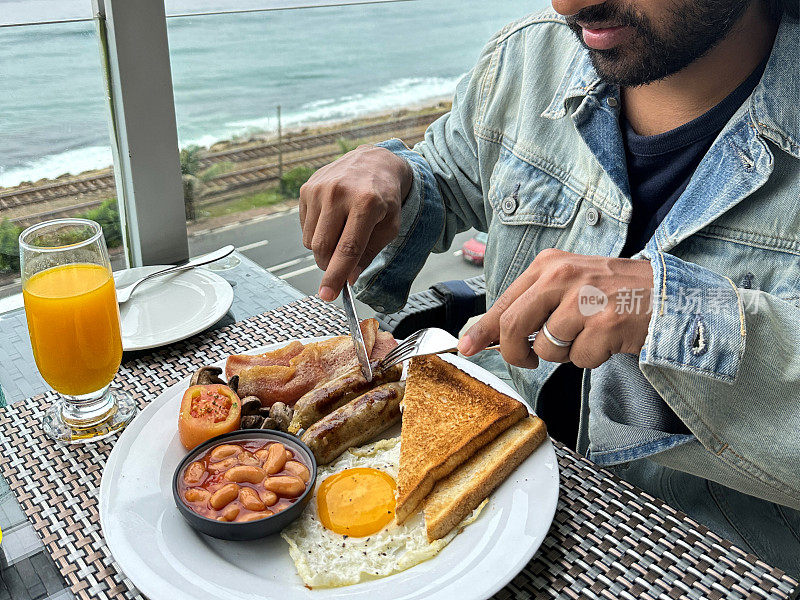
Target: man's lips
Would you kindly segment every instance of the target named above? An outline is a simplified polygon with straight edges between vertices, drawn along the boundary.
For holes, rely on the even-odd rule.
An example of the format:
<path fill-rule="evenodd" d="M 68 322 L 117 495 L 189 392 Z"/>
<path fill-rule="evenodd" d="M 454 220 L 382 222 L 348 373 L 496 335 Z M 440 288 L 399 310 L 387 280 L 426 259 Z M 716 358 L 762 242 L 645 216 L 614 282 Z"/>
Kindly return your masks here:
<path fill-rule="evenodd" d="M 622 43 L 628 39 L 633 32 L 633 28 L 629 26 L 618 26 L 599 24 L 591 24 L 577 23 L 581 26 L 583 39 L 588 47 L 598 50 L 608 50 Z"/>

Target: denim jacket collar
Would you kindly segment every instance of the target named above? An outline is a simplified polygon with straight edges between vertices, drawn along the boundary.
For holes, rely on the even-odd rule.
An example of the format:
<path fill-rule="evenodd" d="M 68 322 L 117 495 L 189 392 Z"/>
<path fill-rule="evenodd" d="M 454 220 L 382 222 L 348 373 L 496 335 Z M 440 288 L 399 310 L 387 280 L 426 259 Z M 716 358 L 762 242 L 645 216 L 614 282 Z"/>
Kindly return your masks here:
<path fill-rule="evenodd" d="M 602 80 L 597 73 L 593 66 L 588 51 L 579 46 L 575 52 L 568 68 L 550 104 L 540 116 L 552 119 L 559 119 L 565 117 L 567 113 L 567 102 L 574 98 L 582 98 L 596 91 L 604 85 Z"/>
<path fill-rule="evenodd" d="M 785 75 L 796 68 L 797 54 L 796 41 L 800 35 L 800 26 L 796 20 L 785 18 L 780 25 L 770 57 L 761 80 L 748 101 L 730 122 L 698 168 L 690 184 L 669 215 L 662 221 L 644 254 L 651 255 L 659 251 L 668 251 L 726 211 L 764 184 L 773 168 L 772 152 L 764 140 L 769 140 L 787 153 L 800 158 L 800 109 L 795 101 L 800 95 L 800 79 Z M 582 100 L 575 113 L 594 107 L 610 113 L 618 110 L 609 107 L 604 97 L 614 97 L 619 101 L 619 88 L 604 83 L 593 67 L 588 51 L 580 46 L 575 52 L 550 104 L 541 116 L 551 119 L 560 119 L 567 115 L 569 102 L 577 97 Z M 582 131 L 583 138 L 595 152 L 604 168 L 623 194 L 627 196 L 627 182 L 615 176 L 615 166 L 596 152 L 592 145 L 599 139 L 611 139 L 613 133 L 607 124 L 598 131 Z M 583 106 L 592 95 L 596 100 L 590 108 Z M 619 206 L 620 215 L 626 217 L 628 211 Z M 718 174 L 725 172 L 733 175 L 722 179 Z M 706 202 L 706 198 L 716 198 L 713 203 Z"/>
<path fill-rule="evenodd" d="M 787 17 L 782 19 L 764 75 L 751 96 L 750 107 L 753 124 L 761 136 L 769 140 L 794 157 L 800 158 L 800 108 L 797 101 L 800 96 L 800 79 L 797 75 L 797 64 L 800 59 L 800 47 L 798 43 L 800 36 L 800 22 Z"/>
<path fill-rule="evenodd" d="M 787 17 L 782 19 L 764 75 L 751 96 L 749 103 L 752 125 L 762 137 L 774 143 L 784 151 L 800 159 L 800 106 L 797 101 L 800 96 L 800 77 L 786 77 L 787 72 L 795 70 L 799 58 L 797 42 L 800 37 L 800 22 Z M 571 63 L 550 103 L 541 116 L 552 120 L 566 117 L 568 101 L 599 93 L 605 85 L 592 65 L 588 51 L 578 46 L 573 56 Z M 613 95 L 619 95 L 616 89 Z"/>

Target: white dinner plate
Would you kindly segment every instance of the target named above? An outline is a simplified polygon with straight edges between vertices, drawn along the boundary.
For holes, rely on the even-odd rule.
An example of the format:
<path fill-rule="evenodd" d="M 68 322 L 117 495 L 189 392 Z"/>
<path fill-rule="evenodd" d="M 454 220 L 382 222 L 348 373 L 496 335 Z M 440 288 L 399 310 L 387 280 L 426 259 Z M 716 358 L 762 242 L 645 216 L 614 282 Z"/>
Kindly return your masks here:
<path fill-rule="evenodd" d="M 558 498 L 559 476 L 557 459 L 549 437 L 492 495 L 480 515 L 434 558 L 393 576 L 345 587 L 311 590 L 305 587 L 289 555 L 287 543 L 278 535 L 250 542 L 221 541 L 196 532 L 183 519 L 174 504 L 171 488 L 173 472 L 186 453 L 178 438 L 176 425 L 181 397 L 189 382 L 185 381 L 164 391 L 142 411 L 120 436 L 106 464 L 100 490 L 100 518 L 105 539 L 115 559 L 128 578 L 151 600 L 242 600 L 270 598 L 275 600 L 316 599 L 485 599 L 499 590 L 521 571 L 540 546 L 552 522 Z M 444 357 L 471 375 L 522 401 L 514 390 L 492 374 L 461 357 Z M 252 350 L 256 353 L 278 348 L 284 343 Z"/>
<path fill-rule="evenodd" d="M 202 268 L 195 268 L 172 275 L 155 278 L 140 285 L 128 301 L 120 305 L 121 330 L 123 349 L 127 351 L 149 349 L 183 340 L 212 326 L 226 314 L 233 301 L 233 291 L 229 283 L 218 275 Z M 167 266 L 146 266 L 115 272 L 114 276 L 116 287 L 122 287 Z"/>

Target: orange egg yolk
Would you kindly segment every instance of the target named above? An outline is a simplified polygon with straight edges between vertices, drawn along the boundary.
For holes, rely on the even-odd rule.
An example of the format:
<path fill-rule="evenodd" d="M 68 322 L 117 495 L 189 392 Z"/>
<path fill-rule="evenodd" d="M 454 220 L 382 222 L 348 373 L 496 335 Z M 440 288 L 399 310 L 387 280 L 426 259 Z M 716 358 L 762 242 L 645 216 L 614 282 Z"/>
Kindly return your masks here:
<path fill-rule="evenodd" d="M 353 468 L 331 475 L 322 482 L 317 493 L 318 512 L 321 523 L 328 529 L 336 533 L 353 537 L 365 537 L 378 531 L 394 519 L 396 483 L 391 476 L 379 470 L 371 468 Z"/>

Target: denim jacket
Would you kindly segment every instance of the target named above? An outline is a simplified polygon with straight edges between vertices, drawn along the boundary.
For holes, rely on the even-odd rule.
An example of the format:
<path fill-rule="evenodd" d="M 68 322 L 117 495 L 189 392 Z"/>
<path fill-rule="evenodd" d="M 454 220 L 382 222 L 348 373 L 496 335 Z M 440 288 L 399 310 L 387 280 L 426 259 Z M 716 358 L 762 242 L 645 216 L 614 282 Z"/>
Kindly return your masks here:
<path fill-rule="evenodd" d="M 692 434 L 676 434 L 626 422 L 622 410 L 636 390 L 598 369 L 584 373 L 580 451 L 609 466 L 649 456 L 659 463 L 786 506 L 800 509 L 800 123 L 799 24 L 784 17 L 761 82 L 716 139 L 685 190 L 638 257 L 650 260 L 654 275 L 654 301 L 647 339 L 639 355 L 615 355 L 624 373 L 642 377 Z M 447 251 L 456 233 L 472 228 L 488 232 L 485 265 L 488 304 L 498 297 L 542 249 L 554 247 L 578 254 L 616 256 L 622 250 L 632 212 L 619 120 L 620 89 L 600 80 L 587 54 L 560 16 L 541 12 L 507 26 L 488 43 L 475 66 L 458 84 L 452 110 L 429 127 L 423 140 L 412 151 L 395 139 L 382 144 L 410 163 L 414 182 L 403 206 L 400 234 L 360 277 L 356 288 L 359 299 L 384 312 L 403 306 L 411 284 L 430 252 Z M 557 365 L 544 362 L 535 370 L 510 368 L 517 388 L 536 407 L 542 385 Z"/>

